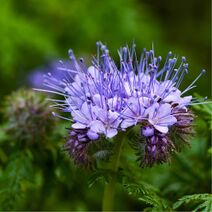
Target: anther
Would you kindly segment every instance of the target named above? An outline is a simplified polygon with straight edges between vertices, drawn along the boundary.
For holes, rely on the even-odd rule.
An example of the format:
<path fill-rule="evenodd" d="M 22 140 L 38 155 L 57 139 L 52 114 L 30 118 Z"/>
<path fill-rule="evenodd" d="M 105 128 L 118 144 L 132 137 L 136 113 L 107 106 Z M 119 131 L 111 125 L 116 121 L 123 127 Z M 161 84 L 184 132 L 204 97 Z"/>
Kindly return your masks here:
<path fill-rule="evenodd" d="M 184 56 L 182 56 L 182 62 L 186 62 L 186 57 Z"/>
<path fill-rule="evenodd" d="M 98 41 L 97 40 L 96 45 L 97 47 L 101 45 L 102 44 Z"/>
<path fill-rule="evenodd" d="M 82 58 L 81 58 L 78 60 L 82 63 L 84 63 L 84 59 Z"/>

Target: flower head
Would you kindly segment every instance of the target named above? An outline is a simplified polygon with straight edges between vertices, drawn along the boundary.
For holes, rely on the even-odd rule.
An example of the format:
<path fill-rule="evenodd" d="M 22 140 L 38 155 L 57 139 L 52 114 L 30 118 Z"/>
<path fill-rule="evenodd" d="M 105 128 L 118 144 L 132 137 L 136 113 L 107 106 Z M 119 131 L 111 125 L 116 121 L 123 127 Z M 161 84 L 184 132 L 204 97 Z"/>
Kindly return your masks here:
<path fill-rule="evenodd" d="M 3 110 L 6 121 L 7 119 L 8 126 L 5 131 L 12 136 L 12 140 L 20 142 L 24 145 L 30 145 L 42 143 L 53 129 L 55 125 L 55 121 L 50 117 L 51 113 L 51 110 L 47 101 L 45 101 L 45 96 L 31 91 L 26 89 L 20 89 L 12 93 L 5 99 L 4 104 Z"/>
<path fill-rule="evenodd" d="M 170 132 L 175 128 L 179 134 L 184 134 L 189 133 L 193 119 L 193 114 L 186 108 L 190 105 L 200 103 L 191 96 L 183 96 L 186 92 L 195 87 L 194 84 L 205 71 L 203 70 L 199 76 L 182 92 L 179 87 L 184 77 L 188 72 L 188 65 L 184 56 L 180 61 L 169 52 L 163 65 L 161 65 L 162 57 L 156 57 L 153 49 L 149 51 L 144 50 L 140 58 L 137 58 L 134 43 L 131 49 L 124 47 L 119 50 L 120 64 L 118 67 L 110 56 L 107 47 L 100 42 L 97 42 L 97 55 L 92 62 L 92 66 L 86 67 L 82 58 L 77 61 L 71 49 L 69 52 L 71 62 L 69 67 L 61 69 L 65 74 L 63 79 L 54 78 L 52 75 L 46 75 L 45 84 L 48 88 L 47 92 L 58 94 L 63 96 L 65 100 L 52 100 L 56 103 L 54 106 L 71 115 L 72 129 L 70 136 L 74 133 L 82 135 L 86 142 L 99 139 L 102 136 L 109 138 L 116 136 L 119 131 L 126 131 L 135 125 L 139 125 L 141 129 L 141 134 L 145 139 L 145 156 L 144 163 L 148 165 L 153 165 L 154 163 L 167 161 L 171 152 L 175 150 L 174 145 L 170 138 Z M 76 149 L 81 151 L 82 143 L 79 138 L 73 135 L 68 142 L 68 146 L 71 151 L 72 156 Z M 80 148 L 77 147 L 80 140 Z"/>

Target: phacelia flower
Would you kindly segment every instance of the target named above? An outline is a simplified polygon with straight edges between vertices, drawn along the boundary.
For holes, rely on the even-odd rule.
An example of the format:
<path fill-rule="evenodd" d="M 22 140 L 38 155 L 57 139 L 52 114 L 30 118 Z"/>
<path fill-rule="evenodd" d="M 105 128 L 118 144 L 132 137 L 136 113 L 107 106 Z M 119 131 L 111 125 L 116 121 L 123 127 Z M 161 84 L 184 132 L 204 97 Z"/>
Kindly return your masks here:
<path fill-rule="evenodd" d="M 165 135 L 168 131 L 168 127 L 174 125 L 177 121 L 177 120 L 172 114 L 172 109 L 170 104 L 166 103 L 160 105 L 159 103 L 154 103 L 153 105 L 146 110 L 146 112 L 148 116 L 148 122 L 157 130 L 162 133 L 165 133 Z"/>
<path fill-rule="evenodd" d="M 140 58 L 137 58 L 134 43 L 131 49 L 127 47 L 121 48 L 118 52 L 120 61 L 118 66 L 110 56 L 107 47 L 100 42 L 97 42 L 97 55 L 92 61 L 92 65 L 88 68 L 82 59 L 77 60 L 74 55 L 72 50 L 69 50 L 70 62 L 70 66 L 60 68 L 64 79 L 56 78 L 49 74 L 46 76 L 44 84 L 48 89 L 42 91 L 63 95 L 63 99 L 52 99 L 55 103 L 53 106 L 69 114 L 71 118 L 62 117 L 71 121 L 72 123 L 69 139 L 65 146 L 75 161 L 83 162 L 87 156 L 84 150 L 87 143 L 100 139 L 102 136 L 106 138 L 112 138 L 122 131 L 126 132 L 136 125 L 140 126 L 140 136 L 144 138 L 144 155 L 142 165 L 147 165 L 151 166 L 156 163 L 166 162 L 172 152 L 176 150 L 174 142 L 171 138 L 171 132 L 175 132 L 175 134 L 185 140 L 186 135 L 190 134 L 192 123 L 194 116 L 188 107 L 193 104 L 198 104 L 202 103 L 190 96 L 183 95 L 188 91 L 195 87 L 195 83 L 205 71 L 203 70 L 197 78 L 183 91 L 179 88 L 184 77 L 188 72 L 188 65 L 184 56 L 180 60 L 173 56 L 170 51 L 162 64 L 162 56 L 156 57 L 153 48 L 149 51 L 144 49 Z"/>
<path fill-rule="evenodd" d="M 17 91 L 13 92 L 8 96 L 6 98 L 2 110 L 4 112 L 4 116 L 7 122 L 8 127 L 6 128 L 6 132 L 13 138 L 12 140 L 20 142 L 20 144 L 24 146 L 27 145 L 37 145 L 43 143 L 50 132 L 52 132 L 56 123 L 55 124 L 55 120 L 50 117 L 51 113 L 51 110 L 47 101 L 45 101 L 45 96 L 26 89 L 20 89 Z"/>

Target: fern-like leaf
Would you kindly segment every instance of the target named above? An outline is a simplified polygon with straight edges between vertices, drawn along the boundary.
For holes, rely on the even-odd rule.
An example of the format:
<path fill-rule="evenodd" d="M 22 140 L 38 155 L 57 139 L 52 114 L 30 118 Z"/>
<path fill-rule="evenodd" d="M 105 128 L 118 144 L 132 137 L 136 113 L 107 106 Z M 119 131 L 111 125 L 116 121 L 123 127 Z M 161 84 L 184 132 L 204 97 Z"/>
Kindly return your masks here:
<path fill-rule="evenodd" d="M 135 197 L 139 200 L 142 201 L 148 205 L 149 205 L 152 207 L 144 209 L 147 211 L 165 211 L 163 210 L 169 211 L 169 207 L 167 202 L 157 194 L 158 190 L 156 188 L 145 182 L 140 182 L 142 183 L 136 184 L 137 183 L 124 184 L 124 188 L 125 188 L 129 195 L 133 195 Z"/>
<path fill-rule="evenodd" d="M 184 196 L 178 200 L 178 201 L 174 203 L 173 208 L 174 209 L 176 209 L 185 204 L 194 203 L 199 203 L 193 211 L 203 211 L 208 212 L 212 211 L 212 194 L 208 194 L 206 193 L 204 194 L 200 194 L 188 195 Z"/>

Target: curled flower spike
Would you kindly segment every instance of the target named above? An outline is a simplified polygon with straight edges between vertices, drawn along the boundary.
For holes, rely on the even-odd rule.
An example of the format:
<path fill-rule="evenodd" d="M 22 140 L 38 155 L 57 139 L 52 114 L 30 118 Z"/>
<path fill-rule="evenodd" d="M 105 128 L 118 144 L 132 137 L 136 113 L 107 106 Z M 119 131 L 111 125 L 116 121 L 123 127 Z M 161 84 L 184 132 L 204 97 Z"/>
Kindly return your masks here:
<path fill-rule="evenodd" d="M 89 166 L 91 162 L 91 159 L 87 153 L 87 152 L 89 141 L 91 141 L 90 137 L 92 137 L 92 140 L 96 140 L 99 138 L 94 135 L 93 137 L 92 133 L 88 133 L 85 129 L 74 129 L 69 131 L 68 141 L 65 143 L 64 148 L 69 154 L 73 159 L 76 164 L 85 166 Z"/>
<path fill-rule="evenodd" d="M 151 166 L 156 162 L 156 163 L 160 163 L 165 162 L 169 160 L 169 156 L 171 152 L 175 150 L 175 147 L 171 140 L 170 140 L 166 134 L 163 134 L 156 131 L 156 132 L 147 135 L 147 129 L 148 129 L 147 127 L 144 131 L 143 129 L 143 135 L 146 137 L 145 154 L 143 161 L 141 161 L 143 165 L 147 163 L 150 167 Z"/>
<path fill-rule="evenodd" d="M 139 125 L 141 129 L 141 137 L 145 138 L 145 148 L 143 164 L 152 166 L 155 163 L 166 162 L 172 152 L 176 150 L 175 146 L 171 138 L 170 133 L 175 129 L 176 136 L 178 136 L 185 140 L 186 135 L 191 133 L 191 125 L 194 117 L 188 106 L 195 104 L 203 104 L 200 100 L 194 99 L 190 96 L 184 96 L 185 93 L 195 87 L 195 83 L 205 71 L 204 69 L 197 78 L 182 92 L 179 88 L 184 77 L 188 72 L 188 65 L 184 56 L 180 61 L 169 52 L 163 65 L 161 65 L 162 57 L 156 57 L 153 48 L 149 51 L 144 49 L 139 59 L 137 58 L 134 43 L 131 49 L 127 47 L 121 48 L 118 52 L 120 59 L 120 64 L 118 67 L 110 56 L 107 47 L 100 42 L 97 42 L 97 55 L 92 62 L 92 66 L 86 68 L 83 59 L 76 60 L 72 50 L 68 50 L 71 62 L 67 68 L 62 62 L 60 68 L 63 79 L 56 78 L 49 74 L 45 77 L 44 84 L 48 89 L 42 91 L 58 94 L 64 97 L 64 99 L 51 99 L 54 103 L 53 107 L 57 108 L 71 115 L 72 129 L 66 147 L 75 161 L 84 161 L 84 144 L 97 139 L 101 136 L 108 138 L 112 138 L 117 135 L 120 131 L 126 131 L 135 125 Z M 82 139 L 87 141 L 80 141 Z"/>

